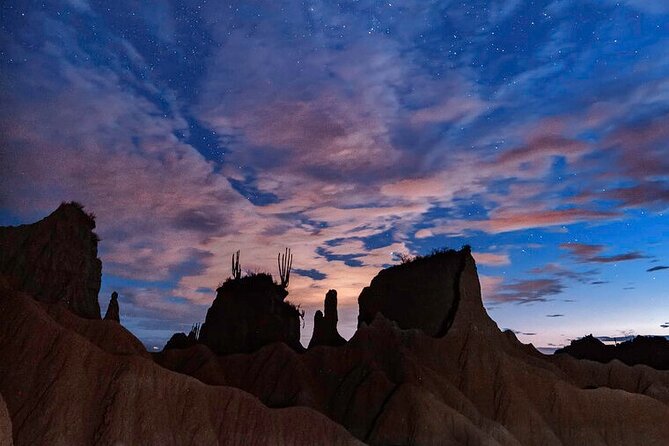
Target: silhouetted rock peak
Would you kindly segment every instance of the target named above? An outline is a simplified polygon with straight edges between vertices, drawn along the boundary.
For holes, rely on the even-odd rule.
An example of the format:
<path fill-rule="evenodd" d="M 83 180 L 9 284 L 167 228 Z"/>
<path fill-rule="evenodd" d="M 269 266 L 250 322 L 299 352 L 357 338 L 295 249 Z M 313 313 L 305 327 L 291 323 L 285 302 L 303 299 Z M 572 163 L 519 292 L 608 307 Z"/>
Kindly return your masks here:
<path fill-rule="evenodd" d="M 174 334 L 168 341 L 165 346 L 163 350 L 176 349 L 183 349 L 191 347 L 197 344 L 199 339 L 200 328 L 200 324 L 194 324 L 191 329 L 188 335 L 182 332 Z"/>
<path fill-rule="evenodd" d="M 378 313 L 395 322 L 403 329 L 420 329 L 431 336 L 441 337 L 446 334 L 453 321 L 461 300 L 460 283 L 462 274 L 468 262 L 472 264 L 474 275 L 476 275 L 475 265 L 468 246 L 459 251 L 451 250 L 436 251 L 431 255 L 422 257 L 382 270 L 361 293 L 358 299 L 359 307 L 358 325 L 370 324 Z M 477 312 L 483 317 L 484 313 L 482 308 Z M 480 298 L 474 306 L 481 305 Z M 478 278 L 474 277 L 478 288 Z"/>
<path fill-rule="evenodd" d="M 569 346 L 557 350 L 555 354 L 566 354 L 579 359 L 586 359 L 599 362 L 606 363 L 616 359 L 628 365 L 643 364 L 661 370 L 669 370 L 669 342 L 666 338 L 657 336 L 637 336 L 631 340 L 614 345 L 607 345 L 591 335 L 572 341 Z"/>
<path fill-rule="evenodd" d="M 311 340 L 309 344 L 309 348 L 321 345 L 334 346 L 338 346 L 346 344 L 346 340 L 338 334 L 337 325 L 338 321 L 337 304 L 337 294 L 336 290 L 329 290 L 326 295 L 324 305 L 324 313 L 318 310 L 314 317 L 314 330 Z"/>
<path fill-rule="evenodd" d="M 101 263 L 97 256 L 98 237 L 93 231 L 95 224 L 94 215 L 85 213 L 80 203 L 62 203 L 51 215 L 36 223 L 12 227 L 0 227 L 0 272 L 12 286 L 33 296 L 36 300 L 51 303 L 60 303 L 79 316 L 91 319 L 100 319 L 100 310 L 98 300 L 101 277 Z"/>
<path fill-rule="evenodd" d="M 283 342 L 297 350 L 303 349 L 299 342 L 301 313 L 297 307 L 284 301 L 289 292 L 282 286 L 275 283 L 271 275 L 262 273 L 227 280 L 217 291 L 217 296 L 208 311 L 198 340 L 219 354 L 225 354 L 255 351 L 265 345 L 276 342 Z"/>
<path fill-rule="evenodd" d="M 111 296 L 109 304 L 106 313 L 104 317 L 105 320 L 112 320 L 120 323 L 120 316 L 118 300 L 118 293 L 114 291 Z"/>

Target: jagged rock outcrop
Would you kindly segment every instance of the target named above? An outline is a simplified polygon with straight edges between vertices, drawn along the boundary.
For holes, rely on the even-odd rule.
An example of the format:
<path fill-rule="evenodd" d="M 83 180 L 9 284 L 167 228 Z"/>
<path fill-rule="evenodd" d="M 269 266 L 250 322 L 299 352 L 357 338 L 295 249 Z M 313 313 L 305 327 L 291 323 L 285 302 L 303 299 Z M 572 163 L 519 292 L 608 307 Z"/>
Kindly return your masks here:
<path fill-rule="evenodd" d="M 110 320 L 115 321 L 120 323 L 120 314 L 118 300 L 118 293 L 114 291 L 111 296 L 109 304 L 104 317 L 104 320 Z"/>
<path fill-rule="evenodd" d="M 179 333 L 175 333 L 168 341 L 164 347 L 164 350 L 173 349 L 182 349 L 191 347 L 197 344 L 198 342 L 200 328 L 200 324 L 194 324 L 190 331 L 187 335 L 183 332 Z"/>
<path fill-rule="evenodd" d="M 403 329 L 418 328 L 431 336 L 443 336 L 448 330 L 452 322 L 459 303 L 459 279 L 466 258 L 470 253 L 468 248 L 459 252 L 452 250 L 438 252 L 428 257 L 419 257 L 411 261 L 382 270 L 361 293 L 358 299 L 359 307 L 358 325 L 369 324 L 373 321 L 377 313 L 381 313 L 387 318 L 394 321 Z"/>
<path fill-rule="evenodd" d="M 607 345 L 591 335 L 572 341 L 570 345 L 556 351 L 556 354 L 567 354 L 578 359 L 586 359 L 599 362 L 606 363 L 616 359 L 628 365 L 643 364 L 656 369 L 669 370 L 669 339 L 657 336 L 637 336 L 631 340 L 614 345 Z"/>
<path fill-rule="evenodd" d="M 52 214 L 40 221 L 33 224 L 10 227 L 0 227 L 0 275 L 4 275 L 14 288 L 26 292 L 38 301 L 52 303 L 58 302 L 79 316 L 91 319 L 100 319 L 100 310 L 98 300 L 101 278 L 101 263 L 97 256 L 97 248 L 98 238 L 94 232 L 95 222 L 92 216 L 84 212 L 82 206 L 76 203 L 63 203 Z"/>
<path fill-rule="evenodd" d="M 341 427 L 311 409 L 305 408 L 269 409 L 252 396 L 238 389 L 206 385 L 191 378 L 165 370 L 143 355 L 135 354 L 120 354 L 96 344 L 78 333 L 89 328 L 71 329 L 80 323 L 85 325 L 96 324 L 99 338 L 116 339 L 126 336 L 120 324 L 114 322 L 85 320 L 66 312 L 69 318 L 68 326 L 64 326 L 51 316 L 49 309 L 58 305 L 38 303 L 27 295 L 0 287 L 0 393 L 5 400 L 13 428 L 14 444 L 19 445 L 101 445 L 134 444 L 176 445 L 229 444 L 262 445 L 270 444 L 293 445 L 331 444 L 344 445 L 360 444 Z M 0 404 L 0 428 L 5 425 Z"/>
<path fill-rule="evenodd" d="M 360 444 L 353 437 L 373 445 L 596 445 L 665 445 L 669 434 L 669 373 L 641 366 L 628 367 L 615 359 L 607 364 L 574 359 L 568 355 L 543 356 L 531 346 L 521 344 L 512 332 L 501 332 L 484 310 L 475 262 L 467 249 L 421 258 L 413 268 L 392 268 L 376 277 L 369 299 L 361 305 L 361 326 L 349 342 L 338 347 L 324 345 L 301 353 L 283 340 L 299 334 L 299 313 L 286 318 L 281 308 L 287 293 L 268 276 L 232 280 L 222 287 L 208 315 L 213 345 L 258 346 L 256 352 L 218 355 L 200 341 L 181 349 L 166 349 L 152 358 L 136 338 L 115 321 L 82 319 L 57 301 L 50 303 L 16 290 L 15 280 L 0 276 L 0 428 L 3 424 L 2 399 L 6 404 L 16 445 L 71 444 Z M 385 304 L 378 290 L 409 279 L 421 284 L 436 278 L 443 287 L 419 286 L 418 294 L 401 300 L 402 292 L 391 291 Z M 443 307 L 432 306 L 439 318 L 413 309 L 417 302 L 441 302 Z M 389 320 L 389 314 L 402 314 L 403 307 L 411 316 L 399 321 Z M 222 323 L 239 319 L 245 323 L 221 331 Z M 259 334 L 248 335 L 248 327 L 259 327 Z"/>
<path fill-rule="evenodd" d="M 285 301 L 288 292 L 284 287 L 275 283 L 270 274 L 256 274 L 228 280 L 217 290 L 217 295 L 212 305 L 207 312 L 205 321 L 201 327 L 199 342 L 205 345 L 218 354 L 247 353 L 255 351 L 266 345 L 276 342 L 282 342 L 299 351 L 303 349 L 299 341 L 301 314 L 297 307 Z"/>
<path fill-rule="evenodd" d="M 315 313 L 313 334 L 308 347 L 310 348 L 322 345 L 329 346 L 339 346 L 343 345 L 347 342 L 339 333 L 337 329 L 338 318 L 337 303 L 337 294 L 336 290 L 329 290 L 326 294 L 324 305 L 324 313 L 319 310 Z"/>
<path fill-rule="evenodd" d="M 255 395 L 270 407 L 305 406 L 318 410 L 346 428 L 359 439 L 369 444 L 421 445 L 438 444 L 469 445 L 664 445 L 669 434 L 669 374 L 638 366 L 633 368 L 617 363 L 613 366 L 563 357 L 548 357 L 519 342 L 512 332 L 502 333 L 486 313 L 481 301 L 480 288 L 474 260 L 467 251 L 448 255 L 454 265 L 444 265 L 445 257 L 433 261 L 426 257 L 421 269 L 430 275 L 414 277 L 417 282 L 428 281 L 443 268 L 458 276 L 442 280 L 446 285 L 457 284 L 457 291 L 447 286 L 439 299 L 449 304 L 448 296 L 458 295 L 459 301 L 451 324 L 443 337 L 430 337 L 421 329 L 402 330 L 379 311 L 370 323 L 365 323 L 345 346 L 310 349 L 302 355 L 280 344 L 270 345 L 253 354 L 217 356 L 201 345 L 183 350 L 165 351 L 156 357 L 160 364 L 210 383 L 238 387 Z M 386 283 L 399 283 L 399 279 L 390 277 Z M 414 299 L 406 299 L 406 305 L 413 305 Z"/>

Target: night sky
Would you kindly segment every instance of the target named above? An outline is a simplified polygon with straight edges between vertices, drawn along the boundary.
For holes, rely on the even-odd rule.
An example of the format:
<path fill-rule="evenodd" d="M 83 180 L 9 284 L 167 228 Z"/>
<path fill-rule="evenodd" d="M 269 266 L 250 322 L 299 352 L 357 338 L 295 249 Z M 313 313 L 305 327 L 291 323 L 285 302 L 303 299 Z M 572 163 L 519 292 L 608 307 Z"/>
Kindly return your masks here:
<path fill-rule="evenodd" d="M 103 266 L 102 309 L 113 289 L 119 291 L 122 322 L 152 348 L 203 319 L 218 284 L 230 276 L 230 255 L 239 248 L 243 270 L 277 273 L 276 254 L 289 246 L 295 257 L 289 299 L 308 311 L 302 341 L 310 339 L 313 314 L 330 288 L 339 290 L 341 333 L 348 338 L 355 329 L 358 293 L 382 267 L 397 263 L 398 254 L 426 254 L 435 248 L 471 245 L 479 266 L 486 308 L 501 328 L 515 329 L 522 341 L 549 348 L 590 333 L 601 336 L 669 333 L 669 1 L 659 0 L 326 1 L 59 1 L 37 2 L 5 0 L 1 3 L 0 60 L 0 225 L 28 223 L 47 215 L 62 201 L 77 200 L 96 214 Z"/>

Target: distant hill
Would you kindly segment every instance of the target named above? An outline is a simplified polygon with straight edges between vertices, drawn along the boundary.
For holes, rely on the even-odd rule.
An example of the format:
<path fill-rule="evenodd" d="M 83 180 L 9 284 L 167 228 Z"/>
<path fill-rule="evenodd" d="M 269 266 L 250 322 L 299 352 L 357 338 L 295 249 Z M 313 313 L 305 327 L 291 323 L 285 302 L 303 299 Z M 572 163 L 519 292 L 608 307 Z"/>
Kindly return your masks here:
<path fill-rule="evenodd" d="M 554 354 L 566 354 L 579 359 L 586 359 L 599 362 L 606 363 L 616 359 L 628 365 L 634 365 L 643 364 L 661 370 L 669 370 L 669 340 L 663 336 L 637 336 L 615 345 L 605 345 L 601 339 L 589 335 L 571 342 L 569 346 L 557 350 Z"/>

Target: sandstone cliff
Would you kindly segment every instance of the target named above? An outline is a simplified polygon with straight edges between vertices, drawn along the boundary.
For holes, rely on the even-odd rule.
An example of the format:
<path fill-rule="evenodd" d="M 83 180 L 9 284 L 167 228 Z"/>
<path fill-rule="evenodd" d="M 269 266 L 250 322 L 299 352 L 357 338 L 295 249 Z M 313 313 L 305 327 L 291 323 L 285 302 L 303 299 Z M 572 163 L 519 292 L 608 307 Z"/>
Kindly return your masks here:
<path fill-rule="evenodd" d="M 418 328 L 430 336 L 443 336 L 448 330 L 455 314 L 460 300 L 459 289 L 459 281 L 466 257 L 469 253 L 468 249 L 461 252 L 452 250 L 439 252 L 427 257 L 420 257 L 414 260 L 382 270 L 361 293 L 358 300 L 359 306 L 359 326 L 364 323 L 370 324 L 378 312 L 387 318 L 394 321 L 403 329 Z"/>
<path fill-rule="evenodd" d="M 126 336 L 119 324 L 111 321 L 87 321 L 72 315 L 65 327 L 48 313 L 53 304 L 42 304 L 25 295 L 2 287 L 0 291 L 0 392 L 4 398 L 11 418 L 15 445 L 106 445 L 129 444 L 164 445 L 202 445 L 219 444 L 264 445 L 268 444 L 301 445 L 315 444 L 324 441 L 330 444 L 352 445 L 357 443 L 344 429 L 311 409 L 297 408 L 270 410 L 255 398 L 239 389 L 209 386 L 190 378 L 161 368 L 144 355 L 130 351 L 118 353 L 113 341 Z M 98 342 L 94 343 L 77 332 L 87 330 L 78 324 L 96 324 Z M 0 407 L 0 427 L 3 422 Z"/>
<path fill-rule="evenodd" d="M 199 341 L 217 353 L 222 354 L 253 352 L 266 345 L 276 342 L 283 342 L 297 350 L 301 350 L 300 337 L 300 314 L 297 308 L 284 300 L 288 293 L 284 287 L 274 282 L 270 274 L 255 274 L 244 277 L 229 279 L 218 288 L 216 298 L 207 312 L 205 321 L 201 328 Z"/>
<path fill-rule="evenodd" d="M 221 290 L 207 318 L 209 343 L 196 342 L 197 328 L 177 339 L 179 347 L 150 356 L 139 341 L 115 320 L 86 319 L 76 315 L 92 301 L 87 283 L 96 275 L 90 242 L 71 245 L 61 239 L 63 224 L 72 234 L 91 235 L 92 226 L 76 206 L 33 225 L 2 230 L 3 242 L 19 266 L 10 266 L 5 258 L 0 283 L 0 441 L 7 441 L 7 429 L 11 429 L 15 445 L 126 444 L 342 444 L 409 445 L 665 445 L 669 434 L 669 372 L 638 366 L 630 367 L 614 359 L 607 364 L 577 360 L 566 355 L 547 357 L 518 341 L 512 332 L 501 332 L 483 308 L 475 261 L 467 250 L 442 252 L 380 273 L 360 297 L 360 327 L 351 340 L 338 346 L 320 345 L 305 352 L 290 346 L 299 316 L 282 314 L 286 289 L 266 277 L 240 289 L 242 278 L 229 282 L 239 288 Z M 327 333 L 336 333 L 336 299 L 326 301 Z M 72 268 L 72 258 L 66 268 L 50 262 L 65 255 L 81 260 L 85 281 Z M 229 305 L 249 292 L 258 293 L 243 306 Z M 227 345 L 242 345 L 247 353 L 228 354 Z M 29 239 L 47 228 L 53 228 L 34 239 L 41 252 L 31 249 Z M 241 327 L 227 324 L 238 319 L 245 321 Z M 64 274 L 55 279 L 44 271 Z M 277 319 L 266 323 L 267 314 Z"/>
<path fill-rule="evenodd" d="M 156 357 L 162 365 L 208 382 L 241 388 L 257 396 L 270 407 L 305 406 L 318 410 L 345 427 L 357 438 L 369 444 L 425 445 L 436 444 L 471 445 L 664 445 L 669 434 L 668 374 L 645 368 L 630 368 L 619 363 L 609 368 L 596 363 L 544 356 L 530 346 L 522 345 L 511 332 L 501 332 L 483 308 L 475 263 L 468 251 L 451 252 L 433 262 L 427 257 L 419 265 L 423 275 L 410 276 L 417 282 L 426 282 L 442 275 L 443 297 L 437 287 L 428 287 L 429 296 L 395 293 L 405 297 L 392 305 L 411 305 L 429 298 L 447 304 L 437 318 L 416 311 L 406 323 L 438 330 L 448 318 L 455 296 L 458 300 L 457 308 L 444 336 L 435 338 L 418 329 L 402 329 L 379 311 L 369 324 L 365 323 L 348 343 L 341 347 L 322 347 L 299 354 L 281 344 L 270 345 L 253 354 L 217 356 L 201 345 L 184 350 L 164 352 Z M 387 283 L 402 283 L 398 277 L 386 277 L 403 269 L 395 268 L 378 275 Z"/>
<path fill-rule="evenodd" d="M 55 212 L 37 223 L 12 227 L 0 227 L 0 275 L 7 277 L 15 288 L 27 293 L 38 301 L 53 303 L 57 302 L 66 307 L 79 316 L 91 319 L 100 319 L 100 310 L 98 299 L 101 277 L 101 263 L 97 256 L 97 247 L 98 239 L 93 230 L 95 226 L 94 218 L 84 212 L 82 206 L 75 203 L 63 203 Z"/>

